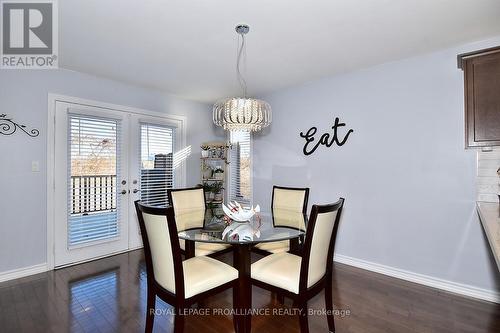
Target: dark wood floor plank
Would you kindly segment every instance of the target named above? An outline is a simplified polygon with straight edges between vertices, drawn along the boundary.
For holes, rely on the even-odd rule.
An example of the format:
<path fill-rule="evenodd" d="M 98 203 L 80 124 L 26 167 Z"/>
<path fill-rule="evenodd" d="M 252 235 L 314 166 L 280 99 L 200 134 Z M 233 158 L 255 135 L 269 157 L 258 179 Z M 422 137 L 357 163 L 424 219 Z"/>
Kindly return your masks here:
<path fill-rule="evenodd" d="M 0 283 L 0 332 L 93 332 L 143 332 L 145 323 L 146 293 L 146 274 L 142 249 L 128 253 L 7 282 Z M 475 333 L 500 332 L 500 305 L 463 297 L 412 283 L 340 264 L 335 264 L 333 289 L 335 309 L 350 311 L 350 316 L 336 316 L 337 332 L 344 333 L 395 333 L 406 332 L 429 333 Z M 186 332 L 228 333 L 233 331 L 232 316 L 228 314 L 213 316 L 205 316 L 193 314 L 186 318 Z M 252 331 L 261 333 L 274 332 L 299 332 L 298 317 L 290 314 L 282 315 L 257 315 L 252 318 Z M 288 299 L 284 305 L 278 304 L 267 291 L 253 287 L 253 309 L 267 309 L 271 314 L 291 309 L 292 305 Z M 156 317 L 154 332 L 171 332 L 173 319 L 171 306 L 158 299 L 156 308 L 166 312 Z M 228 291 L 206 300 L 202 309 L 232 309 L 232 293 Z M 327 318 L 319 312 L 309 318 L 310 332 L 327 332 Z M 310 301 L 309 306 L 312 310 L 324 309 L 324 294 L 320 293 Z M 231 263 L 231 255 L 225 255 L 221 260 Z"/>

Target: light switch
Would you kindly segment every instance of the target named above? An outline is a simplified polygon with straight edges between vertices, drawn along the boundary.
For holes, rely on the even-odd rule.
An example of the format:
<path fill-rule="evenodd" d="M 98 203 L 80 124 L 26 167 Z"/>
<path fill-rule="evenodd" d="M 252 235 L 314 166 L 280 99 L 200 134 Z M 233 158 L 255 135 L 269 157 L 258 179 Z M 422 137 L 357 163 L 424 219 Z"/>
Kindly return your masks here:
<path fill-rule="evenodd" d="M 32 161 L 32 172 L 38 172 L 40 171 L 39 162 L 40 161 Z"/>

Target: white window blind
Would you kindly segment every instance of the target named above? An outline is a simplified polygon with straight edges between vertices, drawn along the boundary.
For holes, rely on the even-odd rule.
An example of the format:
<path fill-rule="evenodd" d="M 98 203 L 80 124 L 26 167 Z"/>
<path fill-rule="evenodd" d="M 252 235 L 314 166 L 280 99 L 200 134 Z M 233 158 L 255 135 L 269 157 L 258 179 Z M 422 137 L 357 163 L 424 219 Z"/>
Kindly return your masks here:
<path fill-rule="evenodd" d="M 87 242 L 110 239 L 117 237 L 119 233 L 119 200 L 117 200 L 117 180 L 120 174 L 119 165 L 119 155 L 120 121 L 82 115 L 69 114 L 69 165 L 68 193 L 70 200 L 68 200 L 68 245 L 72 246 Z"/>
<path fill-rule="evenodd" d="M 174 128 L 155 124 L 141 123 L 140 167 L 141 171 L 141 201 L 148 205 L 155 206 L 164 206 L 168 205 L 167 189 L 172 188 L 174 183 L 173 162 L 174 132 Z"/>
<path fill-rule="evenodd" d="M 230 152 L 230 163 L 229 200 L 238 202 L 249 206 L 252 202 L 252 171 L 251 136 L 250 132 L 230 131 L 230 138 L 231 147 Z"/>

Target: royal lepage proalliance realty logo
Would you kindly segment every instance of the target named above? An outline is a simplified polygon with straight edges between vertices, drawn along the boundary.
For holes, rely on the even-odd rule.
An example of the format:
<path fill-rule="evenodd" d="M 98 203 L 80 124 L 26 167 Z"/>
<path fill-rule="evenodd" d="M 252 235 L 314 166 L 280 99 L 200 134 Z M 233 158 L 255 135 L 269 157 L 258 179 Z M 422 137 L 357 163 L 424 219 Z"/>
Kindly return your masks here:
<path fill-rule="evenodd" d="M 37 1 L 6 0 L 0 2 L 2 24 L 1 43 L 1 57 L 0 68 L 5 69 L 38 69 L 57 68 L 58 64 L 58 49 L 57 2 L 53 0 Z"/>

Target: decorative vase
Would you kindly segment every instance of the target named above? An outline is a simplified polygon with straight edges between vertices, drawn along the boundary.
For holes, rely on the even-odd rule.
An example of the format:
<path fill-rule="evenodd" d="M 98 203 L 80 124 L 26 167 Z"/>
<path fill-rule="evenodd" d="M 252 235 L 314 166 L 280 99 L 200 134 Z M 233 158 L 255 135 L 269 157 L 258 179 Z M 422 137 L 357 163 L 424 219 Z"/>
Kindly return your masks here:
<path fill-rule="evenodd" d="M 217 201 L 222 201 L 222 193 L 218 192 L 220 193 L 215 194 L 214 196 L 214 200 Z"/>
<path fill-rule="evenodd" d="M 201 155 L 204 159 L 205 158 L 209 157 L 209 150 L 201 150 Z"/>
<path fill-rule="evenodd" d="M 214 174 L 215 178 L 215 179 L 219 180 L 223 180 L 224 178 L 224 173 L 222 172 L 217 172 Z"/>

